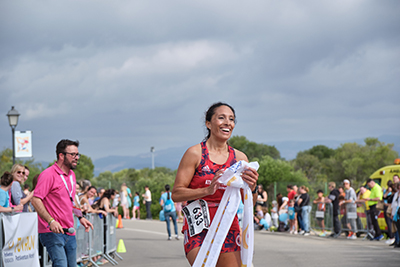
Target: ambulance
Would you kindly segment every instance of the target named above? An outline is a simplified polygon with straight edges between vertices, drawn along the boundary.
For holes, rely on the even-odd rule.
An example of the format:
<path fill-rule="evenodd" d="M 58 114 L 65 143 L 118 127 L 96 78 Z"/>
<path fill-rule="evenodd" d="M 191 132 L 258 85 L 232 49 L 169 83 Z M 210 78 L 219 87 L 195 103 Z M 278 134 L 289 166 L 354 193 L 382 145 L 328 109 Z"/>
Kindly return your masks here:
<path fill-rule="evenodd" d="M 396 164 L 383 167 L 373 173 L 369 178 L 371 178 L 372 179 L 382 187 L 386 188 L 387 186 L 387 182 L 390 180 L 394 181 L 393 180 L 393 176 L 396 175 L 400 176 L 400 159 L 396 159 L 394 163 Z"/>

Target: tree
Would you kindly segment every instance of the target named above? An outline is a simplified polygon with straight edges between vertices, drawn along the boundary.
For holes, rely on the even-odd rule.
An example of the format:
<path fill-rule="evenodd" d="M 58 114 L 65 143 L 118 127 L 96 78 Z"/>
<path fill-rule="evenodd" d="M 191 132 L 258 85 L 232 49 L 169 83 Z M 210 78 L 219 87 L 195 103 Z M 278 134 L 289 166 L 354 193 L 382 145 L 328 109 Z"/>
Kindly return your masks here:
<path fill-rule="evenodd" d="M 94 166 L 92 161 L 90 157 L 86 156 L 87 155 L 80 154 L 79 163 L 74 171 L 76 176 L 76 179 L 77 181 L 82 180 L 87 180 L 92 181 L 92 180 L 94 176 Z"/>
<path fill-rule="evenodd" d="M 354 143 L 346 143 L 337 148 L 335 154 L 330 159 L 326 161 L 326 172 L 330 180 L 341 183 L 345 179 L 350 179 L 354 187 L 360 186 L 373 172 L 382 167 L 393 164 L 394 159 L 399 157 L 399 153 L 393 150 L 393 144 L 386 144 L 380 141 L 376 138 L 365 138 L 365 146 Z"/>
<path fill-rule="evenodd" d="M 32 189 L 32 181 L 34 176 L 41 173 L 44 169 L 42 165 L 39 163 L 34 163 L 34 159 L 23 161 L 18 158 L 17 157 L 16 162 L 16 163 L 21 164 L 28 167 L 30 171 L 29 177 L 25 183 L 26 184 L 28 184 Z M 12 156 L 12 149 L 8 148 L 7 148 L 0 152 L 0 176 L 6 171 L 10 172 L 13 165 Z"/>
<path fill-rule="evenodd" d="M 260 161 L 257 159 L 260 165 L 260 167 L 258 171 L 259 177 L 258 183 L 263 185 L 263 187 L 267 190 L 270 200 L 275 198 L 274 194 L 274 184 L 276 183 L 277 187 L 277 191 L 285 195 L 286 193 L 286 186 L 289 184 L 308 185 L 308 181 L 304 174 L 300 171 L 296 171 L 290 163 L 284 160 L 278 159 L 274 159 L 269 156 L 263 156 Z"/>
<path fill-rule="evenodd" d="M 301 152 L 298 153 L 298 156 L 304 154 L 312 155 L 321 160 L 332 157 L 335 153 L 335 150 L 327 147 L 323 145 L 316 145 L 318 146 L 313 146 L 311 149 Z"/>
<path fill-rule="evenodd" d="M 260 144 L 247 140 L 247 138 L 243 136 L 234 136 L 229 139 L 229 145 L 245 153 L 250 161 L 253 161 L 254 158 L 260 158 L 267 155 L 272 157 L 274 159 L 279 159 L 280 157 L 280 152 L 274 147 L 276 146 L 271 146 L 264 144 Z"/>
<path fill-rule="evenodd" d="M 92 180 L 92 184 L 97 187 L 108 188 L 114 188 L 114 189 L 118 188 L 118 186 L 117 181 L 114 181 L 112 172 L 110 171 L 107 171 L 100 173 L 98 177 L 97 177 Z"/>

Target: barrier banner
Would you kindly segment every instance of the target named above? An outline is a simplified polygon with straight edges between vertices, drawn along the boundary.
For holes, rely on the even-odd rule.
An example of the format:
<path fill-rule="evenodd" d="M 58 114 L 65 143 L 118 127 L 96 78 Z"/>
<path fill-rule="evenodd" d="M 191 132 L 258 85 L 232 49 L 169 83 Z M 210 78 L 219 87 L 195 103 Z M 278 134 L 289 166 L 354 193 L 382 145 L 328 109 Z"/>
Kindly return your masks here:
<path fill-rule="evenodd" d="M 8 216 L 2 216 L 4 231 L 3 264 L 7 267 L 16 267 L 25 266 L 40 267 L 39 263 L 38 250 L 39 246 L 38 235 L 38 217 L 37 213 L 20 213 L 20 214 Z"/>

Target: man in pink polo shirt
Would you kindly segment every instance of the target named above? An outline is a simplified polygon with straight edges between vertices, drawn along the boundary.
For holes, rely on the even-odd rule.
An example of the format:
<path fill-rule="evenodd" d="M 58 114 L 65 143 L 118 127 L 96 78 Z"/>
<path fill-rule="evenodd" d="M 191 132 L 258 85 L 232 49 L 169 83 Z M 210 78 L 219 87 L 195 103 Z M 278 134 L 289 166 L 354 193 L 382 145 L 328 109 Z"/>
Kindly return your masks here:
<path fill-rule="evenodd" d="M 46 247 L 54 266 L 71 267 L 76 267 L 76 243 L 75 234 L 65 233 L 63 229 L 74 228 L 73 210 L 76 185 L 76 179 L 73 171 L 76 167 L 79 158 L 79 154 L 78 150 L 79 142 L 64 139 L 58 143 L 56 149 L 57 159 L 56 163 L 42 172 L 39 177 L 32 201 L 33 206 L 38 214 L 38 229 L 40 242 Z M 80 222 L 89 232 L 89 228 L 93 228 L 92 224 L 83 217 L 79 217 Z"/>

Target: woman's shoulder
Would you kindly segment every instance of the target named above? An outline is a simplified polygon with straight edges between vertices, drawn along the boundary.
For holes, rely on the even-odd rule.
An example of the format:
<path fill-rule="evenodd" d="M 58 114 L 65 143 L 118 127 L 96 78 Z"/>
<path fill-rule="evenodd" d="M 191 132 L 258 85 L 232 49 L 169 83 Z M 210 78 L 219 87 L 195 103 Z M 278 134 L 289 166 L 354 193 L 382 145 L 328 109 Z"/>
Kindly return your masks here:
<path fill-rule="evenodd" d="M 249 161 L 246 155 L 246 154 L 241 151 L 234 148 L 232 149 L 234 149 L 237 161 L 243 160 L 247 162 Z"/>
<path fill-rule="evenodd" d="M 190 147 L 186 150 L 185 155 L 192 156 L 201 156 L 202 152 L 202 148 L 200 143 L 195 145 L 194 145 Z"/>
<path fill-rule="evenodd" d="M 202 157 L 202 149 L 201 144 L 196 144 L 196 145 L 189 147 L 186 151 L 182 158 L 182 161 L 196 163 L 200 162 Z"/>

